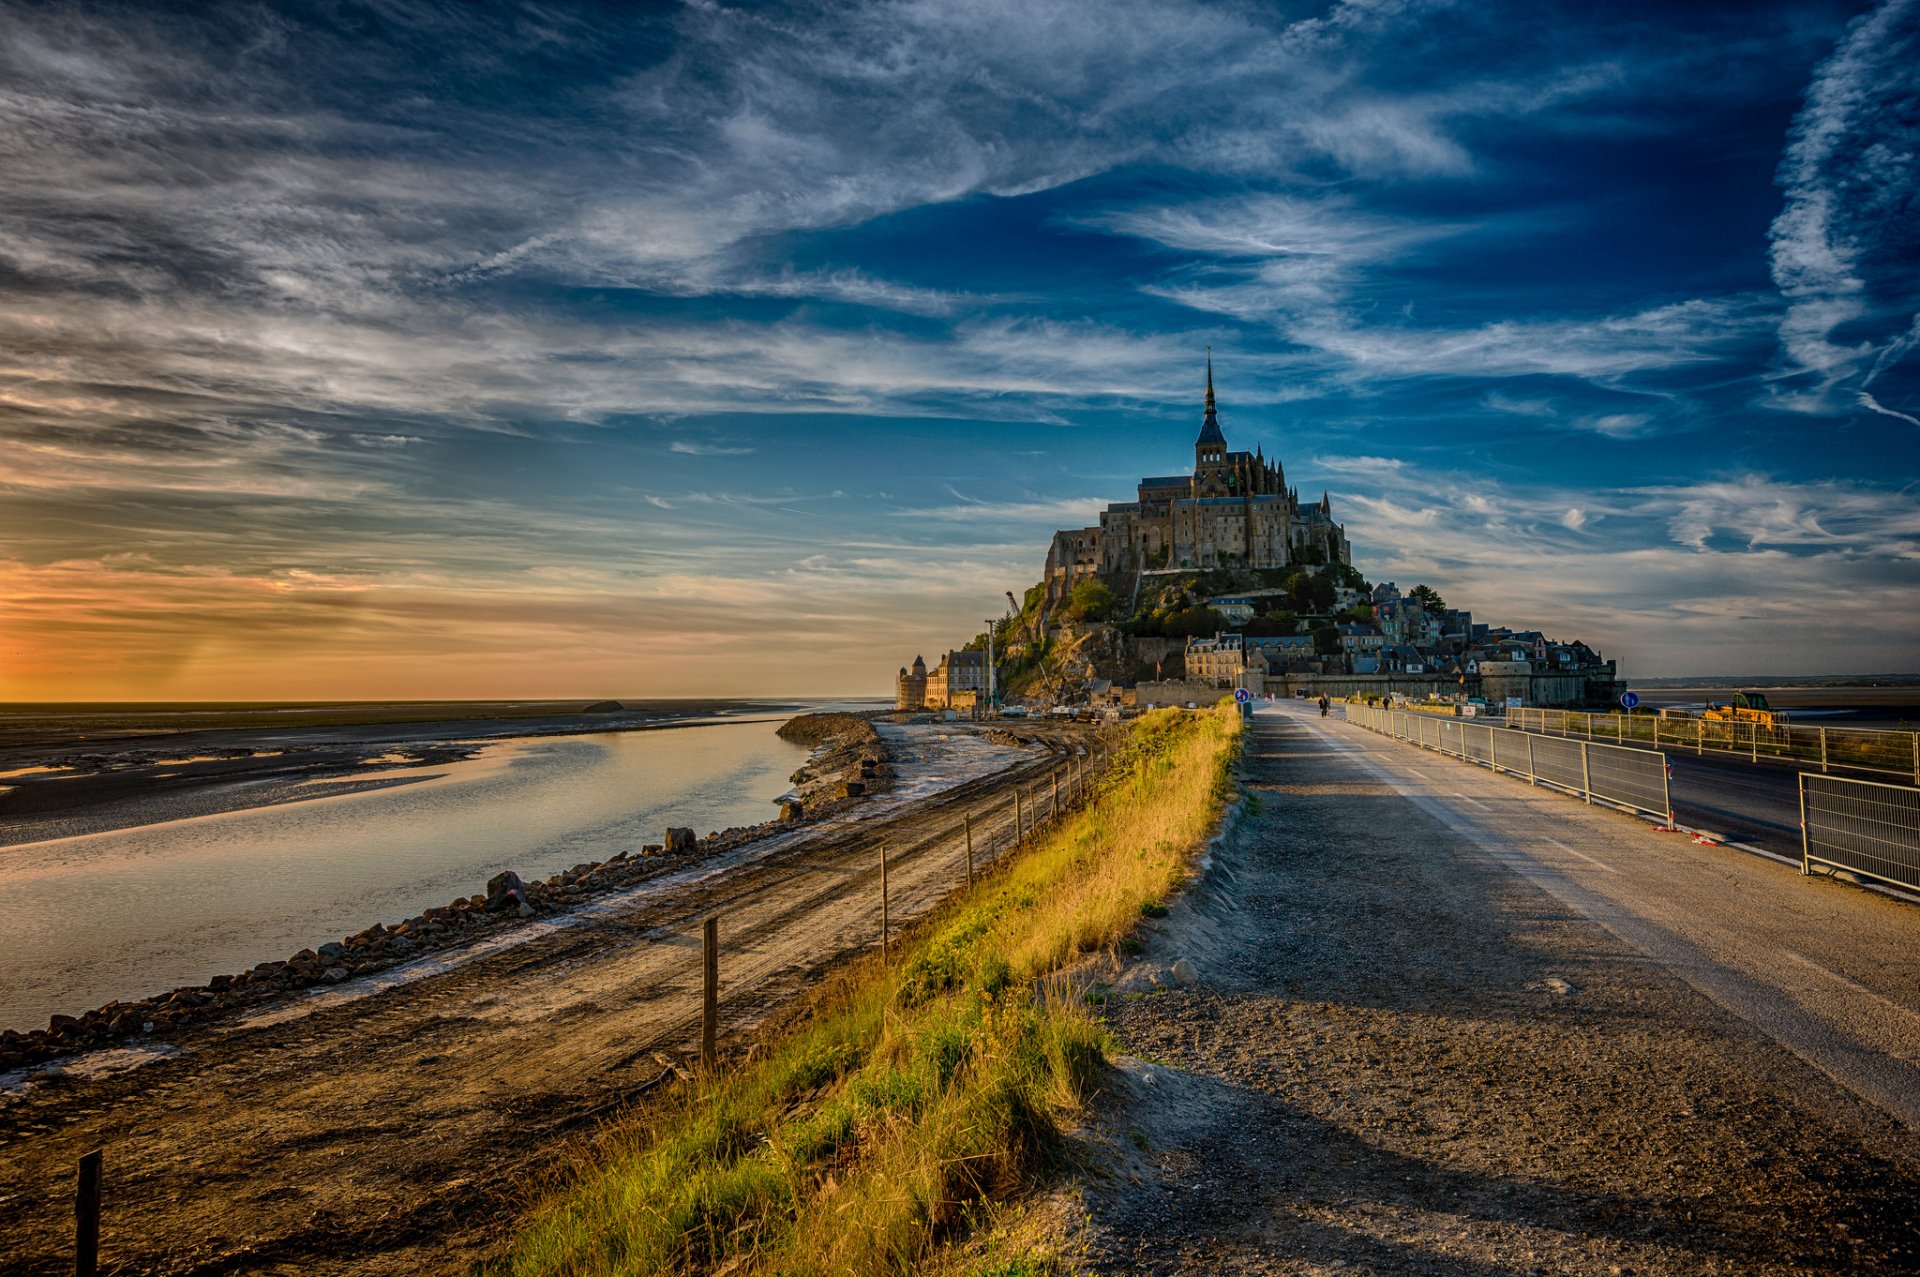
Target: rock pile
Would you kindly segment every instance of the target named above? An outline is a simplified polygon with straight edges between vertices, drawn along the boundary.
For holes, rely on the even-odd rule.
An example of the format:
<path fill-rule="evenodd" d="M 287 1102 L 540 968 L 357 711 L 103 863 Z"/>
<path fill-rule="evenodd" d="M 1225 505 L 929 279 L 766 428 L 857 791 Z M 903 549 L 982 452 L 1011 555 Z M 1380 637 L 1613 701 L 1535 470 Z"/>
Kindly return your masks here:
<path fill-rule="evenodd" d="M 833 812 L 884 789 L 893 773 L 884 743 L 870 719 L 855 714 L 833 713 L 800 715 L 778 730 L 783 739 L 814 746 L 813 756 L 789 778 L 796 789 L 781 799 L 784 820 L 816 817 Z M 786 808 L 797 805 L 801 813 L 796 816 L 786 816 Z"/>

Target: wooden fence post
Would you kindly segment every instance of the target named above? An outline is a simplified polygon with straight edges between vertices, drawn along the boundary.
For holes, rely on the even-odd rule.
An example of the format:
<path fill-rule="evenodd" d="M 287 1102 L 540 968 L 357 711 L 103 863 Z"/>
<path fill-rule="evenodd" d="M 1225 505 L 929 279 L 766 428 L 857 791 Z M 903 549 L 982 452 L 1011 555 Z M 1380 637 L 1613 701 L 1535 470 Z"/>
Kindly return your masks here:
<path fill-rule="evenodd" d="M 974 861 L 973 838 L 971 828 L 971 812 L 964 814 L 967 878 L 967 882 L 970 887 L 974 881 Z"/>
<path fill-rule="evenodd" d="M 887 848 L 884 843 L 880 845 L 883 964 L 890 963 L 890 924 L 889 901 L 888 866 Z"/>
<path fill-rule="evenodd" d="M 1017 848 L 1023 838 L 1022 825 L 1022 808 L 1021 793 L 1017 785 L 1014 796 L 1014 843 Z"/>
<path fill-rule="evenodd" d="M 76 1221 L 75 1250 L 75 1277 L 95 1277 L 98 1269 L 98 1248 L 101 1202 L 102 1150 L 95 1150 L 82 1156 L 79 1163 L 75 1203 Z"/>
<path fill-rule="evenodd" d="M 718 1000 L 718 916 L 708 916 L 703 923 L 702 954 L 703 978 L 703 1002 L 700 1060 L 702 1068 L 711 1069 L 717 1061 Z"/>

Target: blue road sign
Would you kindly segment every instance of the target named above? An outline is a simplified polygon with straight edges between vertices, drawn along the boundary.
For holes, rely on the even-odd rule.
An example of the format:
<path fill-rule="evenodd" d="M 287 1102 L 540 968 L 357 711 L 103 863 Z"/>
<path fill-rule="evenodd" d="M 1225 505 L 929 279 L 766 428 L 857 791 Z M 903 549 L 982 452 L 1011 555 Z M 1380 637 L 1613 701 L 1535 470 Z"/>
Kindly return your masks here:
<path fill-rule="evenodd" d="M 1235 696 L 1235 700 L 1240 703 L 1245 704 L 1251 700 L 1251 694 L 1249 690 L 1245 688 L 1236 689 Z"/>
<path fill-rule="evenodd" d="M 1622 694 L 1620 698 L 1620 704 L 1625 708 L 1630 710 L 1636 707 L 1639 703 L 1639 698 L 1636 693 L 1629 691 Z"/>

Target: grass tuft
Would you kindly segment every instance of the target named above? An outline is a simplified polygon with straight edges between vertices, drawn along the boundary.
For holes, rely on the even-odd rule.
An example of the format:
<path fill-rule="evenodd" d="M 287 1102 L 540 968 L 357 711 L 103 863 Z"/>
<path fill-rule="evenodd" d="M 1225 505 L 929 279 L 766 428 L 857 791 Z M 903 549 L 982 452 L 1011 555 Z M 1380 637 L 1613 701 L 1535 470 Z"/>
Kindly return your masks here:
<path fill-rule="evenodd" d="M 1217 822 L 1240 741 L 1237 714 L 1166 710 L 1138 719 L 1089 804 L 1061 820 L 934 916 L 891 973 L 871 958 L 851 964 L 827 982 L 807 1019 L 738 1070 L 701 1079 L 645 1114 L 613 1126 L 590 1161 L 536 1209 L 514 1247 L 490 1269 L 515 1276 L 690 1273 L 723 1267 L 734 1275 L 915 1272 L 1047 1172 L 1058 1153 L 1060 1118 L 1076 1110 L 1105 1070 L 1105 1037 L 1085 994 L 1055 977 L 1083 952 L 1134 946 L 1129 933 L 1180 886 L 1193 852 Z M 1051 1261 L 996 1257 L 971 1267 L 976 1276 L 1054 1273 Z"/>

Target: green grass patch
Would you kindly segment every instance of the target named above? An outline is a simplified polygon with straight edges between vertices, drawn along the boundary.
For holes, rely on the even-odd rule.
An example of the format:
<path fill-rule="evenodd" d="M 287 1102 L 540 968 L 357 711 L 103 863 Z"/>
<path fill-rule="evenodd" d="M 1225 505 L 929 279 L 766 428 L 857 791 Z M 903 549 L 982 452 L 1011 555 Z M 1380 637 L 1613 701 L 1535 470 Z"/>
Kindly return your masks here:
<path fill-rule="evenodd" d="M 1075 1110 L 1105 1069 L 1105 1036 L 1083 992 L 1049 978 L 1087 951 L 1127 945 L 1146 908 L 1177 891 L 1195 850 L 1217 823 L 1239 742 L 1240 718 L 1231 712 L 1167 710 L 1138 719 L 1088 805 L 1069 815 L 932 917 L 890 972 L 871 958 L 852 963 L 827 982 L 807 1017 L 740 1068 L 700 1080 L 607 1133 L 591 1158 L 535 1210 L 510 1251 L 489 1268 L 500 1276 L 693 1273 L 722 1268 L 733 1274 L 909 1273 L 931 1267 L 977 1274 L 1054 1272 L 1052 1264 L 984 1253 L 976 1263 L 948 1244 L 984 1234 L 996 1208 L 1044 1175 L 1059 1149 L 1059 1119 Z"/>

